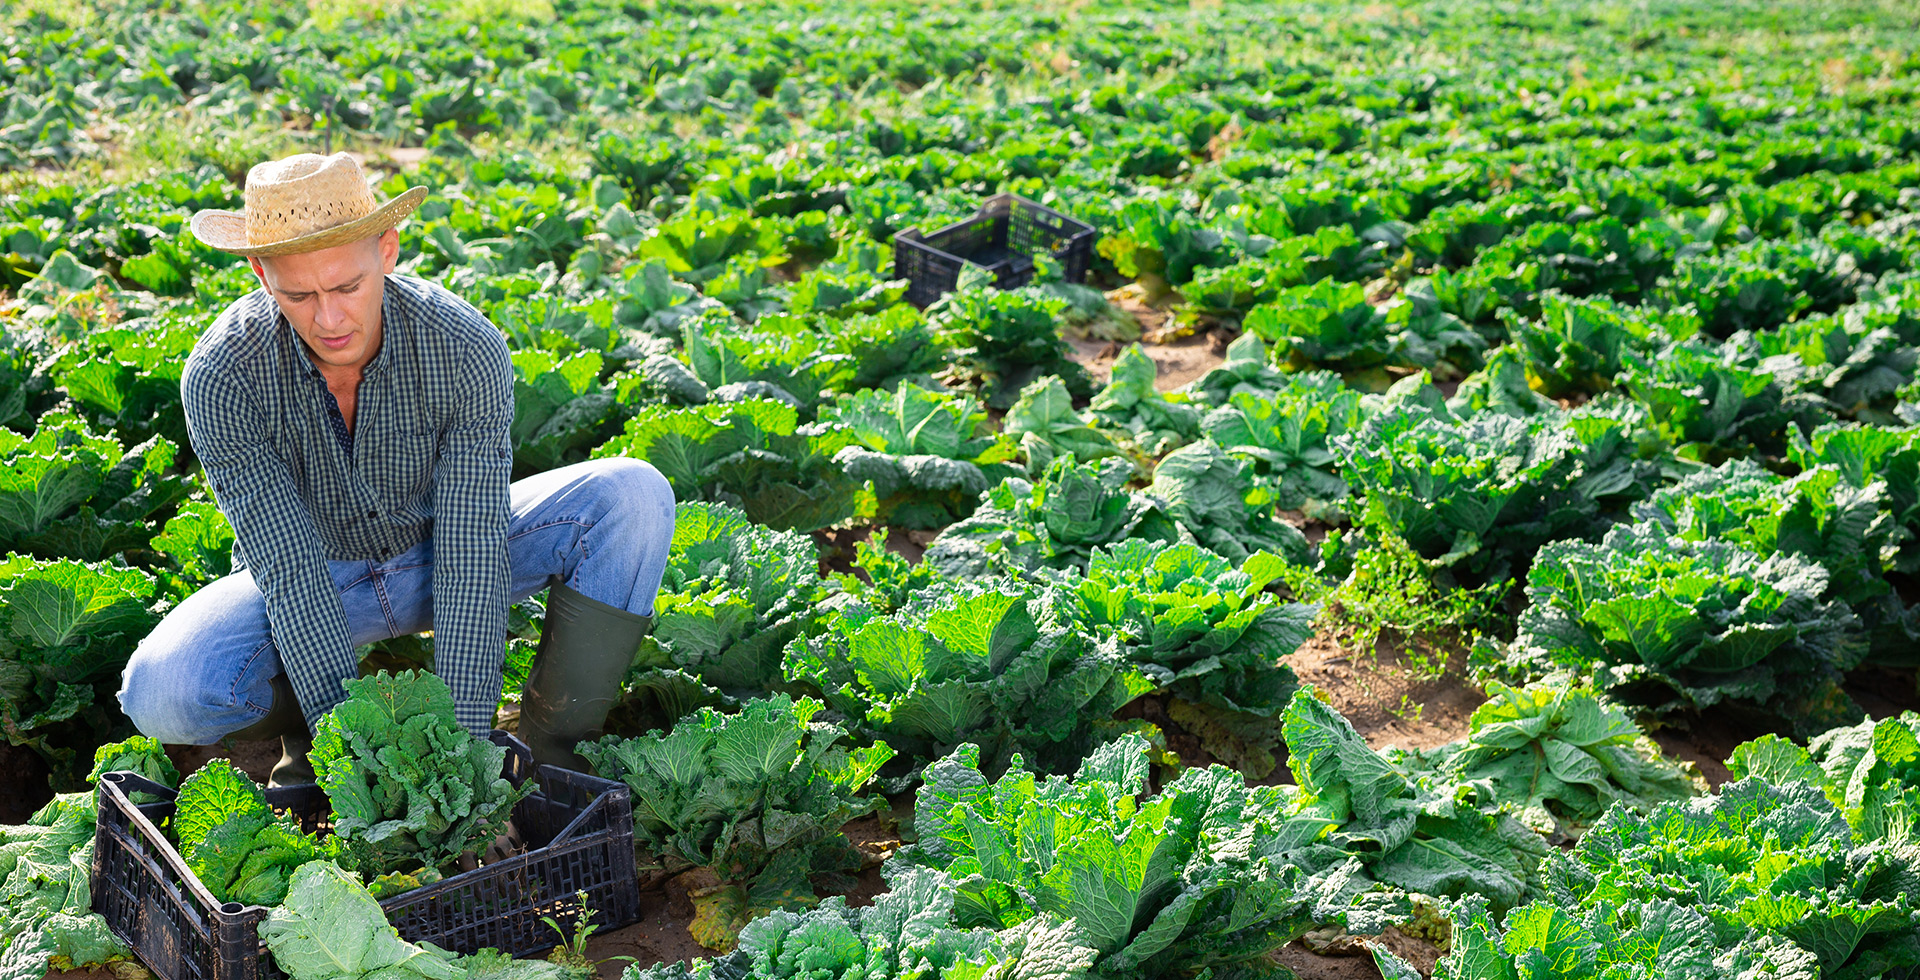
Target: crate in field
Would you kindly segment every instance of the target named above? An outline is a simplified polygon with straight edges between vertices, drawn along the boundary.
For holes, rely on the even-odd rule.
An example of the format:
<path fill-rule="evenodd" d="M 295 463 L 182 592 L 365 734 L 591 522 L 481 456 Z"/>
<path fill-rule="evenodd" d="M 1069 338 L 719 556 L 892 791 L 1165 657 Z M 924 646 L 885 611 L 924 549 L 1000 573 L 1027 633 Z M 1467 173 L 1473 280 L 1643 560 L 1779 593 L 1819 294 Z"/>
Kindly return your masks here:
<path fill-rule="evenodd" d="M 906 300 L 922 308 L 956 288 L 963 266 L 973 263 L 993 275 L 995 285 L 1006 290 L 1027 284 L 1033 277 L 1036 255 L 1047 255 L 1061 264 L 1064 282 L 1083 283 L 1093 250 L 1097 230 L 1086 223 L 1016 195 L 1000 194 L 988 199 L 974 216 L 925 234 L 908 228 L 894 237 L 895 277 L 909 280 Z"/>
<path fill-rule="evenodd" d="M 517 804 L 511 819 L 527 851 L 381 901 L 382 908 L 403 939 L 428 942 L 464 954 L 491 947 L 520 957 L 555 945 L 560 938 L 542 917 L 570 924 L 578 913 L 577 891 L 585 890 L 597 924 L 610 929 L 639 920 L 639 904 L 629 789 L 622 783 L 532 763 L 529 749 L 512 735 L 494 731 L 492 741 L 508 748 L 502 774 L 517 786 L 532 778 L 538 788 Z M 275 967 L 256 930 L 270 908 L 218 902 L 187 866 L 162 829 L 173 814 L 175 792 L 133 773 L 105 774 L 98 784 L 98 824 L 92 874 L 93 905 L 114 932 L 160 980 L 281 980 L 285 975 Z M 275 810 L 291 814 L 306 831 L 324 833 L 331 827 L 331 805 L 317 785 L 266 789 L 266 800 Z M 156 802 L 133 803 L 134 793 L 148 793 Z"/>

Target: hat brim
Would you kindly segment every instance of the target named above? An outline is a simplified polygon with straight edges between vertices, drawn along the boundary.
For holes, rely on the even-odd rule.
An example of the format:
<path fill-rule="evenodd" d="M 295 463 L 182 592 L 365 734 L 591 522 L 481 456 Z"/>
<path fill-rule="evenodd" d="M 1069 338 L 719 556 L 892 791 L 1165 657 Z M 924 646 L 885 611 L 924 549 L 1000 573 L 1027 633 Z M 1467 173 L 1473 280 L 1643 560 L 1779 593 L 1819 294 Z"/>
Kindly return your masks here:
<path fill-rule="evenodd" d="M 245 213 L 217 209 L 201 210 L 192 216 L 189 227 L 195 238 L 212 248 L 243 256 L 264 257 L 311 252 L 346 244 L 381 234 L 399 224 L 417 208 L 427 195 L 427 187 L 412 187 L 360 218 L 304 235 L 271 243 L 251 244 L 247 241 Z"/>

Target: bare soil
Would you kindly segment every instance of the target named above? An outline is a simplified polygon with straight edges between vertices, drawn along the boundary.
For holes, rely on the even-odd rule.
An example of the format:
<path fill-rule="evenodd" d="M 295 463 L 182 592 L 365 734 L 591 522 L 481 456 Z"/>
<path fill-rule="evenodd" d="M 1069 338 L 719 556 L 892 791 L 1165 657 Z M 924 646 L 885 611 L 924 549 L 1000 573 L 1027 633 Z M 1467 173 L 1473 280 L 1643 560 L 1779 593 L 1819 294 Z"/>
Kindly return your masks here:
<path fill-rule="evenodd" d="M 1430 975 L 1441 953 L 1439 949 L 1425 940 L 1407 936 L 1391 926 L 1379 936 L 1355 936 L 1336 929 L 1323 933 L 1317 931 L 1282 948 L 1275 958 L 1279 964 L 1292 970 L 1303 980 L 1380 980 L 1381 975 L 1375 966 L 1370 950 L 1375 945 L 1384 947 L 1420 970 L 1423 976 Z"/>
<path fill-rule="evenodd" d="M 1858 669 L 1848 675 L 1845 685 L 1846 692 L 1872 717 L 1877 719 L 1897 715 L 1903 711 L 1920 710 L 1920 680 L 1914 669 L 1897 669 L 1875 666 Z"/>
<path fill-rule="evenodd" d="M 1471 715 L 1487 698 L 1464 674 L 1464 654 L 1454 653 L 1441 671 L 1424 666 L 1401 645 L 1384 640 L 1373 650 L 1355 648 L 1336 634 L 1323 630 L 1301 647 L 1288 661 L 1303 682 L 1314 684 L 1374 748 L 1433 748 L 1463 738 Z"/>
<path fill-rule="evenodd" d="M 1223 362 L 1225 347 L 1232 338 L 1220 330 L 1172 339 L 1165 343 L 1139 342 L 1138 346 L 1157 364 L 1155 388 L 1163 392 L 1170 391 L 1196 380 Z M 1086 339 L 1068 339 L 1073 348 L 1072 358 L 1087 368 L 1097 384 L 1105 385 L 1110 378 L 1113 365 L 1128 344 L 1114 341 Z"/>
<path fill-rule="evenodd" d="M 887 532 L 886 546 L 888 551 L 906 558 L 910 563 L 918 563 L 939 532 L 901 527 L 876 528 L 871 526 L 853 527 L 812 532 L 821 550 L 821 571 L 823 575 L 837 573 L 852 574 L 857 544 L 870 539 L 879 529 Z"/>
<path fill-rule="evenodd" d="M 183 776 L 197 770 L 208 761 L 217 758 L 227 759 L 256 782 L 265 785 L 282 753 L 279 740 L 235 741 L 229 745 L 193 746 L 169 745 L 165 747 L 170 758 Z"/>
<path fill-rule="evenodd" d="M 1735 746 L 1748 739 L 1737 730 L 1724 725 L 1704 722 L 1689 729 L 1668 728 L 1654 731 L 1650 734 L 1665 755 L 1680 762 L 1693 764 L 1711 787 L 1716 788 L 1733 778 L 1723 762 Z"/>

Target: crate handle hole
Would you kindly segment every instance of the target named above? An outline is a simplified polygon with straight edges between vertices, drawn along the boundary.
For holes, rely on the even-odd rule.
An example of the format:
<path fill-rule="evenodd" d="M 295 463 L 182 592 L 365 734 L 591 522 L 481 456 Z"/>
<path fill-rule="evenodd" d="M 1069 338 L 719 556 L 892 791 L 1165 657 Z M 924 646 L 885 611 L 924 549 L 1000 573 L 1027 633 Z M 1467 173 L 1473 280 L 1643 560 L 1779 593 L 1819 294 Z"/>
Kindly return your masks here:
<path fill-rule="evenodd" d="M 246 907 L 244 904 L 236 902 L 227 902 L 222 905 L 220 909 L 222 914 L 231 915 L 241 913 Z"/>

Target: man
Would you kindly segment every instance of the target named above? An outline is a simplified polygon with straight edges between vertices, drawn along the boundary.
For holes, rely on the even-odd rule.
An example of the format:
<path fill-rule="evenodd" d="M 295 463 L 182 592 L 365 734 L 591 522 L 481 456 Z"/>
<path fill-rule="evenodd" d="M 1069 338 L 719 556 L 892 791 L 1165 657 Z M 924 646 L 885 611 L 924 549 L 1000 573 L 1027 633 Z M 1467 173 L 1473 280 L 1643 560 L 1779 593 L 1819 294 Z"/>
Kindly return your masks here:
<path fill-rule="evenodd" d="M 436 284 L 395 274 L 398 225 L 426 195 L 419 187 L 378 205 L 357 162 L 343 154 L 299 155 L 253 167 L 246 180 L 243 212 L 202 211 L 191 219 L 192 234 L 212 247 L 247 256 L 263 287 L 229 306 L 197 343 L 183 370 L 182 393 L 190 440 L 235 535 L 234 572 L 187 598 L 140 644 L 124 672 L 120 703 L 141 732 L 169 744 L 280 737 L 283 751 L 273 784 L 314 780 L 306 759 L 313 724 L 344 697 L 342 681 L 357 676 L 356 646 L 432 628 L 436 671 L 450 686 L 460 722 L 478 736 L 491 729 L 500 691 L 508 604 L 550 586 L 540 650 L 522 698 L 520 730 L 539 762 L 584 769 L 572 747 L 600 729 L 650 620 L 671 540 L 675 506 L 671 488 L 653 467 L 637 460 L 606 459 L 560 468 L 510 485 L 513 371 L 502 334 L 480 312 Z"/>

